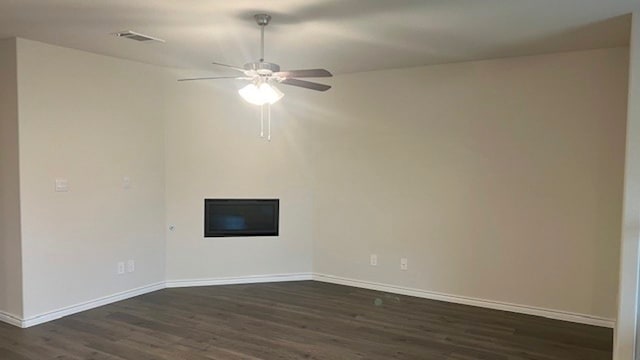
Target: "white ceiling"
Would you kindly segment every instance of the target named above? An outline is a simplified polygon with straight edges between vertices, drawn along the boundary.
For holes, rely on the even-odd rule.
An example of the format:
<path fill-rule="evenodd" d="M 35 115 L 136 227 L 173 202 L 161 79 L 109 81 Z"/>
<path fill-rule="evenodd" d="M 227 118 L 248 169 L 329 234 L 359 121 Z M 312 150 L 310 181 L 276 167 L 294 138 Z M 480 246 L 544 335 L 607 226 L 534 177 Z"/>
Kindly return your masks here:
<path fill-rule="evenodd" d="M 640 0 L 259 0 L 0 0 L 0 38 L 15 36 L 158 65 L 210 70 L 214 73 L 222 70 L 208 63 L 213 60 L 238 65 L 259 58 L 259 30 L 251 15 L 265 11 L 273 16 L 272 24 L 266 28 L 266 60 L 280 64 L 283 69 L 323 67 L 337 73 L 382 69 L 592 48 L 626 46 L 629 41 L 630 17 L 623 15 L 640 10 Z M 141 43 L 109 35 L 120 30 L 132 30 L 165 39 L 166 43 Z"/>

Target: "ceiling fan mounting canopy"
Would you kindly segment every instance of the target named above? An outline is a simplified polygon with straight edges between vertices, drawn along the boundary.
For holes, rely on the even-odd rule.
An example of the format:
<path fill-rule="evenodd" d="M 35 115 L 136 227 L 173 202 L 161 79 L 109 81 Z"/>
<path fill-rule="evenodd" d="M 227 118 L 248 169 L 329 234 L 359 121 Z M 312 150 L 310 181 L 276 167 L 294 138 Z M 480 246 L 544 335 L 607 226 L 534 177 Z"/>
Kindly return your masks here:
<path fill-rule="evenodd" d="M 255 14 L 254 17 L 256 21 L 259 26 L 264 26 L 268 25 L 271 19 L 271 16 L 267 14 Z"/>

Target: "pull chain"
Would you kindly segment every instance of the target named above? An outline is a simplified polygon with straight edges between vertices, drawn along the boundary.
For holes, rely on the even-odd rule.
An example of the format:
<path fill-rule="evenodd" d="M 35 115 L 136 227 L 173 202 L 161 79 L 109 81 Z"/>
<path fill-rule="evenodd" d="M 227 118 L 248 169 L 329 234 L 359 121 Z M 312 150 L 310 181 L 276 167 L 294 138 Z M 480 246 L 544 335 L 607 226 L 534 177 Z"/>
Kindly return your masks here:
<path fill-rule="evenodd" d="M 271 104 L 265 104 L 260 106 L 260 138 L 264 138 L 264 127 L 265 109 L 267 113 L 267 140 L 271 142 Z"/>
<path fill-rule="evenodd" d="M 260 120 L 261 124 L 260 135 L 261 138 L 264 138 L 264 106 L 263 104 L 260 108 Z"/>
<path fill-rule="evenodd" d="M 268 106 L 268 141 L 271 141 L 271 104 L 266 105 Z"/>

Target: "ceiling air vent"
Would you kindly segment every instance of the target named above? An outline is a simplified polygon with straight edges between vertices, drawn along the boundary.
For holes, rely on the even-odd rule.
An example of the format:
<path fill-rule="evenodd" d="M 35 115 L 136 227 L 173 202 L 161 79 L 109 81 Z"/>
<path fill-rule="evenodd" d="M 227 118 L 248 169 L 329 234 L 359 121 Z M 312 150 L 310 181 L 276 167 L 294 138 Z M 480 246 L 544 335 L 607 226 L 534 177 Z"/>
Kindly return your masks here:
<path fill-rule="evenodd" d="M 118 37 L 121 37 L 141 42 L 154 41 L 158 42 L 165 43 L 165 40 L 158 38 L 142 34 L 132 31 L 128 30 L 128 31 L 117 32 L 112 35 L 114 35 Z"/>

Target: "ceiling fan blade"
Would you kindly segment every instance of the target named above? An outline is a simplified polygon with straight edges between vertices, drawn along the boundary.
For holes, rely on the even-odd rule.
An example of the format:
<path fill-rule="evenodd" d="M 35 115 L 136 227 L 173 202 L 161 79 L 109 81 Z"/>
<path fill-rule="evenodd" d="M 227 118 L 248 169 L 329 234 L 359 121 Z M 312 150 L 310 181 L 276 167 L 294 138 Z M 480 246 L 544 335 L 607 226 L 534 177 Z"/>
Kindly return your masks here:
<path fill-rule="evenodd" d="M 300 87 L 318 91 L 324 91 L 328 90 L 332 87 L 331 86 L 323 84 L 308 81 L 296 79 L 285 79 L 280 82 L 284 84 Z"/>
<path fill-rule="evenodd" d="M 214 77 L 206 77 L 190 78 L 186 78 L 176 80 L 178 81 L 190 81 L 207 80 L 226 79 L 231 79 L 246 80 L 251 78 L 242 77 L 228 76 L 216 76 Z"/>
<path fill-rule="evenodd" d="M 313 78 L 320 77 L 330 77 L 334 76 L 327 70 L 323 69 L 305 69 L 301 70 L 290 70 L 278 72 L 273 75 L 286 78 L 304 78 L 309 77 Z"/>
<path fill-rule="evenodd" d="M 233 69 L 241 72 L 245 72 L 246 70 L 242 68 L 226 64 L 216 62 L 212 62 L 212 64 L 216 65 Z"/>

